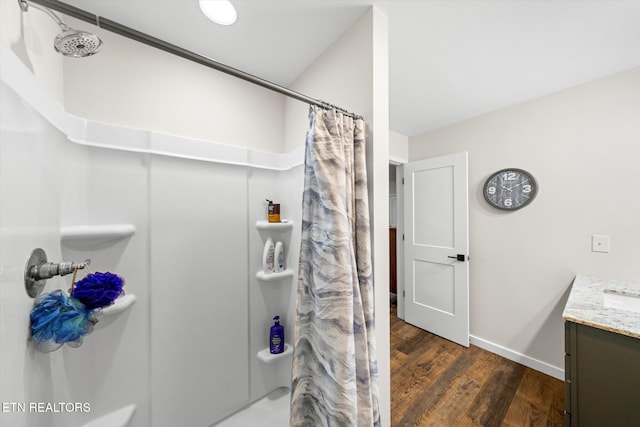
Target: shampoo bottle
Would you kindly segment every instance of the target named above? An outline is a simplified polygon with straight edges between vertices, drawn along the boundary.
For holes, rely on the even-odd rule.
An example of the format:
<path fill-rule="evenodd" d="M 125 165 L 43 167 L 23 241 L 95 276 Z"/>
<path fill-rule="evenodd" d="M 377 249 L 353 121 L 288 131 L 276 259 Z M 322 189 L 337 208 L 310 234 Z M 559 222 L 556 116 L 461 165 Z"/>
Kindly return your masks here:
<path fill-rule="evenodd" d="M 275 321 L 274 325 L 270 329 L 270 354 L 278 354 L 283 352 L 285 347 L 284 330 L 283 326 L 280 325 L 279 320 L 279 316 L 276 315 L 273 319 Z"/>
<path fill-rule="evenodd" d="M 274 255 L 275 263 L 275 272 L 280 272 L 284 271 L 285 267 L 284 258 L 284 249 L 282 241 L 278 241 L 275 245 Z"/>
<path fill-rule="evenodd" d="M 274 249 L 275 251 L 273 240 L 269 237 L 266 242 L 264 247 L 262 260 L 263 268 L 264 273 L 270 273 L 274 272 Z"/>

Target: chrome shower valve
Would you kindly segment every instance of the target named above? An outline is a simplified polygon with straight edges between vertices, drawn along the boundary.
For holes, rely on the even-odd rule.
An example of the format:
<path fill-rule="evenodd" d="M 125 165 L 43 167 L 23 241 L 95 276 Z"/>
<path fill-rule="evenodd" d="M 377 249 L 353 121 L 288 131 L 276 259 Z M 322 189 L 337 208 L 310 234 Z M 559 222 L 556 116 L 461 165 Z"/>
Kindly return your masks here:
<path fill-rule="evenodd" d="M 40 248 L 35 248 L 32 252 L 26 263 L 24 272 L 25 288 L 29 296 L 34 298 L 41 293 L 45 285 L 46 280 L 55 276 L 63 276 L 72 273 L 76 270 L 86 268 L 90 263 L 90 258 L 80 263 L 68 262 L 52 263 L 47 261 L 47 257 L 45 251 Z"/>

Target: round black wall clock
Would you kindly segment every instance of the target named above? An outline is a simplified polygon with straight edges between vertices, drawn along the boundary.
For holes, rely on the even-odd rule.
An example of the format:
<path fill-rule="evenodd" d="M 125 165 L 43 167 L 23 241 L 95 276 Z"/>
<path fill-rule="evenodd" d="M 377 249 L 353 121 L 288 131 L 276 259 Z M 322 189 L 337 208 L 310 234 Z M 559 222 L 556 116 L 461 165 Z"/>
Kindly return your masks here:
<path fill-rule="evenodd" d="M 489 176 L 484 185 L 483 190 L 483 194 L 486 201 L 495 208 L 510 211 L 519 209 L 530 203 L 535 197 L 538 190 L 538 186 L 534 177 L 528 172 L 521 169 L 513 168 L 508 168 L 496 172 Z"/>

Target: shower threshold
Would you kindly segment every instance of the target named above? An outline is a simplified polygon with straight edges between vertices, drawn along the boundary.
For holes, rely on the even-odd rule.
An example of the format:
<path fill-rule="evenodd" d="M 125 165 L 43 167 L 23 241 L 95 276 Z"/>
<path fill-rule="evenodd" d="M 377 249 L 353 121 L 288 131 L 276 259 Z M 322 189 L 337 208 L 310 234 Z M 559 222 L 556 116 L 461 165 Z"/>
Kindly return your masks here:
<path fill-rule="evenodd" d="M 289 427 L 290 389 L 286 387 L 282 387 L 273 391 L 264 397 L 245 408 L 214 425 L 216 427 L 239 427 L 256 426 L 285 427 Z"/>

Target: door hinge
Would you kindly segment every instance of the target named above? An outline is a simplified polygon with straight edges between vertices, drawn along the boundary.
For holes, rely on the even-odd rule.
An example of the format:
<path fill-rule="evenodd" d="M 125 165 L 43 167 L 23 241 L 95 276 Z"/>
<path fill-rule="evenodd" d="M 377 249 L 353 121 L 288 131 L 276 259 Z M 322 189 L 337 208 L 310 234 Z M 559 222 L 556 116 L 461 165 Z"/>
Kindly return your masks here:
<path fill-rule="evenodd" d="M 402 295 L 404 299 L 405 296 L 405 291 L 404 289 Z"/>
<path fill-rule="evenodd" d="M 402 237 L 403 242 L 405 240 L 405 236 L 403 232 Z"/>
<path fill-rule="evenodd" d="M 402 179 L 402 183 L 404 186 L 405 182 L 405 180 L 403 177 Z"/>

